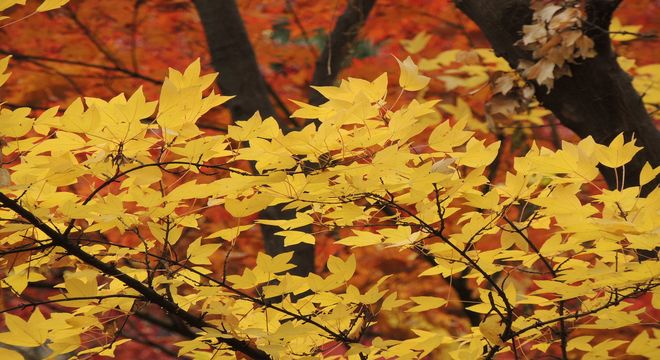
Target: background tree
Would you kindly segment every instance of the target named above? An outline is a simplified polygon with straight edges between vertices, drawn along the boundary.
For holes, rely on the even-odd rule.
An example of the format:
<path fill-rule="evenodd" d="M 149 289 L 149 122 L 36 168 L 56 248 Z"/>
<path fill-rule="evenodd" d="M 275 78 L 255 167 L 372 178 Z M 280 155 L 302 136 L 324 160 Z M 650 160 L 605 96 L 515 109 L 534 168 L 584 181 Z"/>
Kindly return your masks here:
<path fill-rule="evenodd" d="M 645 150 L 639 154 L 626 169 L 628 173 L 615 176 L 611 170 L 603 169 L 605 178 L 611 188 L 617 187 L 617 179 L 631 186 L 638 184 L 637 177 L 644 163 L 648 161 L 654 166 L 660 165 L 660 135 L 644 105 L 642 99 L 633 86 L 629 74 L 624 71 L 617 61 L 617 55 L 612 46 L 609 32 L 612 17 L 623 0 L 584 1 L 586 17 L 582 24 L 583 30 L 594 42 L 595 55 L 577 64 L 570 64 L 571 76 L 562 77 L 556 81 L 552 90 L 548 91 L 547 87 L 535 86 L 535 94 L 544 107 L 549 109 L 563 124 L 581 137 L 593 136 L 598 143 L 607 143 L 623 131 L 629 138 L 634 137 Z M 522 26 L 529 23 L 533 12 L 530 6 L 530 1 L 511 1 L 494 3 L 486 1 L 459 0 L 454 3 L 478 25 L 492 45 L 497 55 L 505 58 L 512 68 L 517 68 L 521 62 L 533 60 L 533 54 L 519 46 Z M 649 184 L 648 189 L 653 189 L 658 184 L 657 180 Z"/>

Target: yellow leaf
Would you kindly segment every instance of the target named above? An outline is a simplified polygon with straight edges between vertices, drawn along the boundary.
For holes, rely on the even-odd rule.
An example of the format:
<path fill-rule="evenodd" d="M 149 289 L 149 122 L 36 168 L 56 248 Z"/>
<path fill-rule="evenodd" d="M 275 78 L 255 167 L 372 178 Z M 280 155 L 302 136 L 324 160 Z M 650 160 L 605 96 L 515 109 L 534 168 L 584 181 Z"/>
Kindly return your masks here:
<path fill-rule="evenodd" d="M 406 51 L 411 54 L 415 54 L 419 52 L 424 49 L 431 38 L 431 35 L 423 31 L 416 35 L 413 39 L 407 40 L 401 40 L 400 42 Z"/>
<path fill-rule="evenodd" d="M 247 225 L 242 225 L 235 227 L 223 229 L 215 232 L 205 237 L 208 238 L 215 238 L 219 237 L 227 241 L 232 241 L 238 237 L 240 233 L 253 227 L 253 224 L 249 224 Z"/>
<path fill-rule="evenodd" d="M 260 252 L 257 256 L 257 261 L 256 259 L 257 267 L 263 271 L 270 274 L 280 273 L 291 269 L 297 267 L 294 265 L 289 263 L 293 256 L 293 252 L 288 252 L 277 255 L 274 258 L 268 255 Z"/>
<path fill-rule="evenodd" d="M 9 137 L 20 137 L 26 135 L 32 128 L 33 120 L 27 116 L 30 114 L 31 108 L 23 107 L 15 110 L 4 109 L 0 110 L 0 137 L 6 136 Z"/>
<path fill-rule="evenodd" d="M 23 355 L 16 351 L 4 348 L 0 348 L 0 358 L 4 360 L 24 360 L 24 359 Z"/>
<path fill-rule="evenodd" d="M 465 152 L 457 152 L 451 153 L 451 156 L 458 159 L 458 164 L 474 168 L 488 165 L 496 158 L 501 141 L 497 141 L 487 146 L 484 146 L 484 140 L 478 140 L 475 138 L 471 138 L 467 143 Z"/>
<path fill-rule="evenodd" d="M 341 260 L 341 258 L 337 257 L 331 255 L 328 259 L 327 266 L 331 273 L 338 275 L 345 281 L 347 281 L 351 279 L 356 269 L 356 262 L 355 255 L 351 254 L 346 261 Z"/>
<path fill-rule="evenodd" d="M 11 287 L 11 288 L 19 294 L 23 292 L 26 288 L 29 282 L 34 282 L 42 280 L 45 280 L 45 277 L 32 269 L 28 268 L 27 264 L 20 267 L 22 268 L 16 267 L 11 270 L 9 274 L 2 281 Z"/>
<path fill-rule="evenodd" d="M 448 104 L 444 104 L 440 105 L 440 108 L 445 111 L 454 116 L 455 119 L 460 120 L 466 119 L 467 123 L 467 128 L 471 130 L 476 130 L 484 132 L 488 132 L 487 124 L 478 120 L 474 115 L 468 103 L 460 98 L 458 98 L 455 105 Z"/>
<path fill-rule="evenodd" d="M 279 227 L 283 229 L 288 230 L 297 228 L 311 224 L 315 221 L 310 215 L 303 213 L 298 213 L 294 219 L 280 220 L 270 220 L 260 219 L 256 220 L 257 223 L 262 224 Z"/>
<path fill-rule="evenodd" d="M 642 234 L 624 234 L 630 243 L 630 246 L 636 249 L 648 250 L 652 250 L 658 246 L 658 241 L 659 235 L 652 233 L 646 233 Z"/>
<path fill-rule="evenodd" d="M 648 332 L 644 330 L 639 333 L 629 345 L 626 350 L 626 354 L 633 355 L 642 356 L 651 359 L 660 357 L 660 339 L 654 338 L 650 338 Z"/>
<path fill-rule="evenodd" d="M 301 243 L 315 244 L 315 239 L 313 235 L 299 231 L 285 230 L 287 231 L 279 231 L 274 234 L 284 237 L 284 246 L 290 246 Z"/>
<path fill-rule="evenodd" d="M 419 62 L 419 68 L 424 71 L 430 71 L 437 70 L 443 66 L 448 66 L 456 60 L 457 54 L 462 50 L 450 50 L 439 53 L 435 58 L 430 59 L 422 58 Z"/>
<path fill-rule="evenodd" d="M 579 336 L 574 338 L 570 339 L 567 345 L 567 350 L 570 351 L 574 349 L 576 349 L 581 350 L 586 352 L 591 351 L 592 347 L 590 344 L 591 340 L 593 340 L 595 336 Z"/>
<path fill-rule="evenodd" d="M 655 170 L 648 162 L 646 163 L 645 163 L 641 171 L 640 176 L 640 185 L 644 185 L 650 182 L 656 178 L 660 173 L 660 166 L 655 168 Z"/>
<path fill-rule="evenodd" d="M 200 138 L 188 141 L 180 147 L 171 147 L 170 150 L 174 153 L 183 156 L 185 160 L 194 163 L 205 162 L 214 157 L 217 157 L 225 155 L 231 155 L 231 151 L 225 151 L 223 144 L 224 136 L 206 136 Z M 195 167 L 190 170 L 196 171 Z"/>
<path fill-rule="evenodd" d="M 273 198 L 270 194 L 258 193 L 249 198 L 241 200 L 235 199 L 226 199 L 225 204 L 225 208 L 232 216 L 237 217 L 244 217 L 255 213 L 260 211 L 264 209 L 272 202 Z"/>
<path fill-rule="evenodd" d="M 305 119 L 323 119 L 330 116 L 335 112 L 332 108 L 315 106 L 307 104 L 306 103 L 293 100 L 289 100 L 300 107 L 290 116 L 293 117 Z"/>
<path fill-rule="evenodd" d="M 359 247 L 374 245 L 379 244 L 383 241 L 383 236 L 381 235 L 370 232 L 357 230 L 352 230 L 355 235 L 346 237 L 334 243 L 344 245 L 346 246 Z"/>
<path fill-rule="evenodd" d="M 381 304 L 380 310 L 389 311 L 406 304 L 410 302 L 407 300 L 397 299 L 397 293 L 393 292 L 386 297 Z"/>
<path fill-rule="evenodd" d="M 429 310 L 438 308 L 446 304 L 447 300 L 442 298 L 429 296 L 419 296 L 417 297 L 410 297 L 410 301 L 411 300 L 417 304 L 417 305 L 405 311 L 407 312 L 421 312 Z"/>
<path fill-rule="evenodd" d="M 73 273 L 65 279 L 64 287 L 67 291 L 67 294 L 58 295 L 48 298 L 52 300 L 58 300 L 62 299 L 62 301 L 57 303 L 67 307 L 81 307 L 87 305 L 95 300 L 64 301 L 66 298 L 83 297 L 95 297 L 98 293 L 98 285 L 95 274 L 83 273 Z"/>
<path fill-rule="evenodd" d="M 450 125 L 449 121 L 445 121 L 436 126 L 429 137 L 428 143 L 434 150 L 444 152 L 452 151 L 454 147 L 462 145 L 473 137 L 474 132 L 464 130 L 467 124 L 467 118 L 458 119 L 458 122 L 453 126 Z"/>
<path fill-rule="evenodd" d="M 45 0 L 36 10 L 36 12 L 44 12 L 56 9 L 61 7 L 66 4 L 70 0 Z"/>
<path fill-rule="evenodd" d="M 502 323 L 500 318 L 496 316 L 489 316 L 479 325 L 479 329 L 481 333 L 491 344 L 496 345 L 503 345 L 503 342 L 500 336 L 505 330 L 505 325 Z"/>
<path fill-rule="evenodd" d="M 466 194 L 465 197 L 468 201 L 469 205 L 477 208 L 484 209 L 497 210 L 500 198 L 499 194 L 496 190 L 492 190 L 485 194 Z"/>
<path fill-rule="evenodd" d="M 247 141 L 256 137 L 272 139 L 281 133 L 278 125 L 276 121 L 272 116 L 262 120 L 259 112 L 256 112 L 252 117 L 244 121 L 237 121 L 235 125 L 230 125 L 228 129 L 228 137 L 238 141 Z"/>
<path fill-rule="evenodd" d="M 36 308 L 28 320 L 26 321 L 19 317 L 5 312 L 5 323 L 9 331 L 4 333 L 0 333 L 0 342 L 10 345 L 30 347 L 39 347 L 47 341 L 48 329 L 45 325 L 46 321 L 38 308 Z"/>
<path fill-rule="evenodd" d="M 642 148 L 635 145 L 635 141 L 634 137 L 631 141 L 624 143 L 624 138 L 622 132 L 611 142 L 609 146 L 600 146 L 597 150 L 596 155 L 600 163 L 611 168 L 618 168 L 630 162 L 635 154 Z"/>
<path fill-rule="evenodd" d="M 139 169 L 128 174 L 128 179 L 123 182 L 121 186 L 122 189 L 130 187 L 134 185 L 141 186 L 146 186 L 157 182 L 161 180 L 162 176 L 162 172 L 160 168 L 156 166 L 152 166 Z"/>
<path fill-rule="evenodd" d="M 404 90 L 411 91 L 417 91 L 427 86 L 431 78 L 420 74 L 417 66 L 409 56 L 403 62 L 396 58 L 396 59 L 399 64 L 401 73 L 399 79 L 399 84 Z"/>
<path fill-rule="evenodd" d="M 199 265 L 211 265 L 209 258 L 220 246 L 220 244 L 210 244 L 202 245 L 201 242 L 202 238 L 198 238 L 189 245 L 187 252 L 188 259 L 191 263 Z"/>

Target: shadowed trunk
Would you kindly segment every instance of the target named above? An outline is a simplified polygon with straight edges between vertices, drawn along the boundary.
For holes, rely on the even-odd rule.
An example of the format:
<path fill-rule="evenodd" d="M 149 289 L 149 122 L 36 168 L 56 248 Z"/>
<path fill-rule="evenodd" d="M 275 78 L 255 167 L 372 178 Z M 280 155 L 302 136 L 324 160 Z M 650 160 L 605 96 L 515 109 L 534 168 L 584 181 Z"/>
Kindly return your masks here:
<path fill-rule="evenodd" d="M 238 95 L 228 103 L 233 119 L 244 119 L 249 117 L 256 111 L 260 111 L 263 117 L 276 114 L 268 97 L 269 90 L 259 70 L 256 58 L 235 2 L 227 1 L 194 0 L 204 27 L 214 67 L 220 74 L 218 84 L 225 95 Z M 319 58 L 316 62 L 314 74 L 311 81 L 312 85 L 327 86 L 334 85 L 340 71 L 347 63 L 359 32 L 375 4 L 375 0 L 351 0 L 343 13 L 338 19 Z M 292 262 L 298 266 L 290 272 L 296 275 L 305 276 L 314 271 L 314 246 L 307 243 L 285 248 L 282 238 L 274 235 L 280 228 L 262 225 L 265 251 L 272 256 L 287 251 L 294 251 Z M 466 279 L 462 277 L 446 279 L 452 286 L 461 300 L 466 304 L 470 304 L 476 300 Z M 263 219 L 277 219 L 292 218 L 294 214 L 288 211 L 282 211 L 281 207 L 272 207 L 263 211 L 261 215 Z M 326 100 L 316 91 L 310 88 L 309 103 L 315 105 L 322 104 Z M 478 326 L 480 319 L 479 314 L 466 311 L 466 315 L 472 326 Z M 311 233 L 311 225 L 298 230 Z M 287 126 L 279 122 L 282 129 Z"/>
<path fill-rule="evenodd" d="M 244 120 L 249 118 L 258 110 L 263 117 L 275 116 L 275 110 L 268 96 L 267 86 L 259 69 L 256 57 L 237 6 L 234 0 L 215 1 L 211 0 L 195 0 L 194 3 L 197 9 L 205 32 L 213 67 L 220 74 L 217 83 L 224 95 L 236 95 L 226 105 L 230 111 L 234 120 Z"/>
<path fill-rule="evenodd" d="M 261 74 L 256 57 L 235 1 L 231 0 L 216 1 L 210 0 L 194 0 L 195 4 L 204 29 L 214 69 L 220 73 L 217 83 L 224 95 L 237 95 L 227 105 L 235 121 L 249 118 L 258 110 L 263 117 L 274 116 L 283 130 L 287 131 L 289 123 L 277 118 L 274 107 L 269 96 L 276 96 Z M 360 29 L 374 5 L 375 0 L 354 0 L 349 2 L 345 11 L 338 19 L 336 25 L 322 54 L 317 61 L 314 76 L 311 83 L 315 85 L 331 85 L 335 82 L 341 67 L 346 64 L 350 51 Z M 290 272 L 296 275 L 305 276 L 315 270 L 315 248 L 313 244 L 300 244 L 284 247 L 283 238 L 274 234 L 282 229 L 271 226 L 261 225 L 266 253 L 272 256 L 293 250 L 294 254 L 291 262 L 297 266 Z M 262 219 L 286 219 L 295 217 L 294 211 L 283 211 L 281 206 L 269 207 L 260 214 Z M 310 104 L 321 104 L 323 99 L 316 91 L 310 94 Z M 310 234 L 313 230 L 311 226 L 296 229 Z"/>
<path fill-rule="evenodd" d="M 216 1 L 212 0 L 195 0 L 194 2 L 203 25 L 214 69 L 220 73 L 217 83 L 224 95 L 237 95 L 227 103 L 229 109 L 234 120 L 241 120 L 249 118 L 258 110 L 263 117 L 276 116 L 274 108 L 269 97 L 268 87 L 260 71 L 256 57 L 235 1 L 231 0 Z M 261 225 L 265 251 L 272 256 L 293 250 L 294 255 L 291 261 L 297 267 L 291 270 L 292 274 L 305 276 L 315 270 L 315 248 L 313 244 L 299 244 L 292 246 L 284 247 L 283 238 L 274 234 L 282 229 L 273 226 Z M 261 218 L 271 220 L 293 218 L 296 214 L 292 211 L 283 211 L 281 206 L 275 206 L 265 209 L 261 214 Z M 282 129 L 286 131 L 288 124 L 276 118 Z M 312 233 L 311 226 L 300 230 Z"/>
<path fill-rule="evenodd" d="M 311 85 L 322 86 L 327 86 L 334 85 L 340 71 L 343 68 L 350 58 L 351 51 L 359 32 L 376 2 L 375 0 L 353 0 L 348 3 L 344 12 L 337 20 L 335 27 L 330 35 L 322 53 L 317 60 L 314 74 L 311 81 Z M 309 96 L 309 103 L 313 105 L 319 105 L 325 102 L 325 98 L 317 91 L 310 89 Z"/>
<path fill-rule="evenodd" d="M 632 85 L 630 76 L 618 65 L 607 31 L 614 11 L 622 0 L 586 0 L 586 34 L 594 40 L 597 56 L 570 66 L 573 76 L 556 79 L 554 89 L 548 94 L 546 87 L 536 86 L 536 98 L 559 119 L 563 125 L 569 128 L 582 138 L 591 136 L 599 143 L 608 145 L 622 131 L 628 140 L 634 136 L 637 145 L 644 147 L 625 168 L 625 175 L 621 168 L 616 176 L 613 169 L 601 167 L 601 172 L 611 189 L 639 185 L 639 174 L 646 161 L 655 167 L 660 166 L 660 132 L 656 129 L 639 96 Z M 522 59 L 532 60 L 532 55 L 513 44 L 521 38 L 522 26 L 531 21 L 532 13 L 529 0 L 455 0 L 456 6 L 475 22 L 491 43 L 496 54 L 506 59 L 514 69 Z M 658 178 L 643 188 L 642 194 L 647 194 L 658 185 Z"/>

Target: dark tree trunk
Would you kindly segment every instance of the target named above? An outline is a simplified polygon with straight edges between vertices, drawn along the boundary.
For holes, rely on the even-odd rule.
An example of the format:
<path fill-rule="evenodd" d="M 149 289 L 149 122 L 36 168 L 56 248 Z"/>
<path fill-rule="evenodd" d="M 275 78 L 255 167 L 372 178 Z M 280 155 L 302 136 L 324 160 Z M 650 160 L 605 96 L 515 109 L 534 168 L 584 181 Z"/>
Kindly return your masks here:
<path fill-rule="evenodd" d="M 559 119 L 563 125 L 569 128 L 582 138 L 592 136 L 596 142 L 606 145 L 619 134 L 623 132 L 628 140 L 634 136 L 637 140 L 636 145 L 645 147 L 625 168 L 625 177 L 620 169 L 617 177 L 612 169 L 601 168 L 602 173 L 610 188 L 638 185 L 641 168 L 647 162 L 656 167 L 660 165 L 660 134 L 654 125 L 642 102 L 641 98 L 632 86 L 630 77 L 618 64 L 607 31 L 613 13 L 622 0 L 586 0 L 587 24 L 586 34 L 594 40 L 597 56 L 571 66 L 572 76 L 556 79 L 554 88 L 549 94 L 545 87 L 536 86 L 536 98 Z M 514 45 L 521 37 L 522 26 L 530 22 L 532 13 L 529 0 L 455 0 L 455 5 L 476 23 L 489 40 L 496 54 L 506 59 L 512 68 L 516 68 L 521 59 L 532 59 L 531 54 Z M 658 177 L 642 189 L 645 195 L 658 185 Z"/>
<path fill-rule="evenodd" d="M 237 6 L 234 0 L 195 0 L 194 2 L 201 20 L 206 37 L 214 69 L 220 73 L 217 83 L 223 93 L 227 95 L 236 95 L 227 104 L 234 120 L 244 120 L 250 117 L 258 110 L 263 117 L 275 116 L 275 110 L 268 96 L 268 89 L 259 69 L 256 57 L 252 47 Z"/>
<path fill-rule="evenodd" d="M 334 28 L 328 39 L 322 53 L 317 60 L 314 74 L 311 81 L 311 85 L 324 86 L 334 85 L 339 72 L 350 58 L 351 51 L 359 32 L 376 2 L 375 0 L 351 0 L 347 5 L 346 9 L 342 15 L 338 18 Z M 326 100 L 321 94 L 310 88 L 309 99 L 309 103 L 313 105 L 319 105 Z"/>
<path fill-rule="evenodd" d="M 260 71 L 256 57 L 235 1 L 231 0 L 195 0 L 194 2 L 203 25 L 214 69 L 220 73 L 217 82 L 223 94 L 237 96 L 227 103 L 234 120 L 241 120 L 249 118 L 258 110 L 263 117 L 276 116 L 274 108 L 269 97 L 268 86 Z M 297 266 L 290 273 L 303 276 L 315 271 L 315 247 L 311 244 L 300 244 L 284 248 L 283 238 L 274 234 L 282 229 L 273 226 L 261 225 L 266 253 L 272 256 L 293 250 L 294 256 L 291 262 Z M 293 211 L 283 211 L 281 205 L 265 209 L 261 214 L 262 219 L 287 219 L 295 216 Z M 286 130 L 287 124 L 278 119 L 281 128 Z M 312 233 L 311 226 L 300 230 Z"/>
<path fill-rule="evenodd" d="M 263 117 L 272 116 L 277 117 L 269 95 L 276 96 L 265 81 L 259 69 L 258 63 L 235 0 L 193 0 L 198 12 L 204 29 L 214 69 L 220 73 L 217 83 L 224 94 L 237 96 L 227 103 L 234 120 L 248 119 L 258 110 Z M 343 14 L 339 17 L 322 54 L 317 61 L 315 73 L 311 82 L 314 85 L 331 85 L 335 82 L 339 72 L 346 62 L 359 31 L 374 5 L 375 0 L 351 0 Z M 304 276 L 315 271 L 315 246 L 310 244 L 301 244 L 285 247 L 281 237 L 274 235 L 280 228 L 262 225 L 265 251 L 272 256 L 289 251 L 295 252 L 292 261 L 297 267 L 291 271 L 292 274 Z M 291 211 L 283 211 L 281 205 L 264 210 L 261 215 L 263 219 L 283 219 L 292 218 L 295 214 Z M 316 92 L 311 92 L 309 102 L 318 106 L 324 99 Z M 285 131 L 290 124 L 278 119 L 281 128 Z M 298 230 L 311 233 L 313 227 L 307 226 Z"/>

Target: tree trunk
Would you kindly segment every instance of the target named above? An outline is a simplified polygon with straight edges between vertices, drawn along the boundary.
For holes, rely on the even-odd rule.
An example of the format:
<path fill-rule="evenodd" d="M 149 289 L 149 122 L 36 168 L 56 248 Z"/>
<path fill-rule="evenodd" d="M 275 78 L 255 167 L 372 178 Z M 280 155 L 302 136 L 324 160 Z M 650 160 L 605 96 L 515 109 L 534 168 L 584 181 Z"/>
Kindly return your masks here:
<path fill-rule="evenodd" d="M 655 167 L 660 166 L 660 134 L 654 125 L 642 102 L 641 98 L 632 85 L 630 76 L 618 65 L 607 31 L 614 11 L 622 0 L 586 0 L 587 23 L 586 34 L 594 40 L 597 56 L 571 66 L 572 77 L 566 76 L 556 80 L 554 88 L 549 94 L 545 87 L 535 85 L 537 99 L 559 119 L 563 125 L 574 131 L 580 137 L 592 136 L 596 142 L 606 145 L 619 134 L 623 132 L 628 140 L 634 136 L 637 145 L 644 147 L 625 168 L 616 175 L 612 169 L 601 167 L 601 172 L 611 189 L 639 185 L 639 175 L 643 165 L 648 162 Z M 513 44 L 521 38 L 522 26 L 531 22 L 532 14 L 529 0 L 455 0 L 456 6 L 476 23 L 489 40 L 496 54 L 506 59 L 512 68 L 516 68 L 521 59 L 532 60 L 532 55 Z M 658 185 L 659 177 L 643 188 L 642 194 L 647 194 Z"/>
<path fill-rule="evenodd" d="M 250 42 L 239 11 L 234 0 L 195 0 L 194 2 L 203 25 L 214 69 L 220 73 L 217 83 L 224 95 L 236 95 L 227 104 L 234 120 L 244 120 L 249 118 L 258 110 L 263 117 L 275 116 L 275 110 L 269 98 L 266 84 L 259 69 L 256 57 Z"/>
<path fill-rule="evenodd" d="M 214 69 L 220 73 L 217 82 L 223 94 L 237 96 L 227 103 L 234 120 L 240 120 L 249 118 L 258 110 L 263 117 L 276 116 L 274 108 L 268 95 L 269 91 L 258 65 L 256 57 L 235 1 L 231 0 L 195 0 L 194 2 L 203 25 Z M 269 255 L 273 256 L 289 251 L 293 251 L 294 255 L 291 261 L 297 267 L 291 270 L 292 274 L 304 276 L 315 271 L 315 248 L 313 244 L 299 244 L 285 248 L 282 237 L 274 234 L 282 229 L 273 226 L 261 225 L 265 251 Z M 296 214 L 292 211 L 283 211 L 281 205 L 265 209 L 261 214 L 261 218 L 272 220 L 293 218 Z M 286 129 L 287 125 L 278 119 L 281 128 Z M 300 231 L 312 232 L 311 226 Z"/>
<path fill-rule="evenodd" d="M 348 3 L 343 14 L 338 18 L 334 28 L 328 39 L 322 53 L 316 61 L 315 71 L 311 81 L 311 85 L 322 86 L 327 86 L 334 85 L 340 71 L 349 60 L 351 51 L 359 32 L 376 2 L 375 0 L 353 0 Z M 325 102 L 325 98 L 317 91 L 310 89 L 309 98 L 309 104 L 317 106 Z"/>

